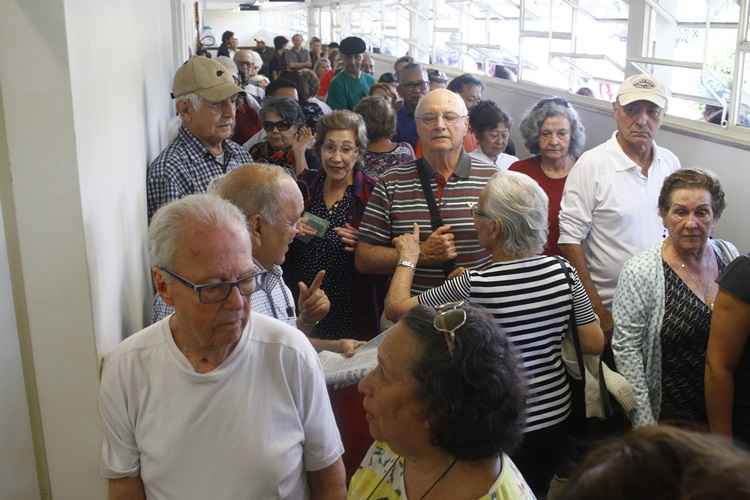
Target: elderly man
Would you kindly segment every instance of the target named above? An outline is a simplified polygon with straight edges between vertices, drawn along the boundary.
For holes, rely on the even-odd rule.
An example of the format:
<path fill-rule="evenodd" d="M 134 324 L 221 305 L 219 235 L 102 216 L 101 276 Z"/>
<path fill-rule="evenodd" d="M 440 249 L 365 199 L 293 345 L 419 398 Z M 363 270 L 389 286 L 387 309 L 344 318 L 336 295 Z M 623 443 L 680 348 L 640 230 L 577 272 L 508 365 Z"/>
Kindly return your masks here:
<path fill-rule="evenodd" d="M 158 292 L 177 312 L 128 338 L 104 358 L 100 394 L 100 409 L 103 422 L 102 473 L 109 481 L 109 500 L 157 500 L 199 498 L 223 499 L 254 498 L 344 499 L 345 479 L 341 457 L 343 450 L 316 353 L 300 331 L 265 315 L 251 313 L 250 298 L 256 282 L 251 240 L 244 216 L 234 205 L 214 195 L 196 194 L 174 201 L 156 212 L 149 229 L 152 270 Z"/>
<path fill-rule="evenodd" d="M 235 124 L 236 99 L 242 89 L 236 85 L 230 73 L 219 62 L 196 55 L 179 68 L 174 79 L 172 95 L 176 102 L 176 109 L 181 121 L 181 127 L 176 139 L 148 166 L 146 182 L 148 219 L 150 220 L 159 207 L 173 200 L 189 194 L 204 192 L 213 178 L 251 161 L 250 155 L 240 146 L 230 140 Z"/>
<path fill-rule="evenodd" d="M 365 52 L 362 57 L 361 70 L 365 73 L 370 75 L 374 75 L 374 62 L 370 54 Z"/>
<path fill-rule="evenodd" d="M 421 98 L 425 96 L 429 88 L 429 82 L 427 72 L 422 65 L 414 63 L 406 63 L 397 75 L 398 83 L 397 91 L 403 102 L 403 104 L 397 114 L 397 128 L 394 142 L 407 142 L 416 150 L 418 137 L 417 134 L 417 126 L 415 118 L 415 112 L 417 105 Z"/>
<path fill-rule="evenodd" d="M 629 77 L 620 88 L 613 106 L 617 129 L 608 141 L 584 153 L 572 169 L 566 180 L 559 219 L 560 231 L 559 245 L 562 253 L 575 267 L 591 299 L 605 332 L 612 330 L 611 303 L 619 274 L 627 258 L 646 250 L 664 238 L 664 227 L 658 215 L 657 202 L 663 181 L 668 175 L 680 168 L 680 162 L 673 153 L 655 144 L 654 137 L 661 123 L 668 101 L 668 90 L 650 75 L 641 74 Z"/>
<path fill-rule="evenodd" d="M 264 89 L 269 83 L 268 79 L 258 73 L 263 64 L 261 56 L 256 52 L 251 50 L 243 49 L 236 52 L 234 58 L 239 74 L 240 85 L 248 96 L 252 96 L 259 105 L 265 95 Z"/>
<path fill-rule="evenodd" d="M 466 106 L 458 95 L 445 89 L 438 89 L 427 94 L 416 108 L 417 130 L 423 149 L 423 159 L 387 171 L 380 179 L 371 195 L 360 226 L 360 237 L 355 256 L 355 264 L 362 273 L 391 274 L 397 265 L 415 268 L 411 262 L 399 262 L 397 250 L 390 245 L 393 238 L 405 233 L 412 233 L 415 222 L 426 235 L 421 244 L 421 253 L 415 272 L 412 291 L 417 293 L 441 284 L 454 267 L 474 268 L 489 263 L 489 254 L 479 244 L 471 209 L 488 180 L 496 173 L 495 167 L 473 159 L 463 152 L 462 143 L 468 127 Z"/>
<path fill-rule="evenodd" d="M 304 40 L 301 34 L 296 34 L 292 36 L 292 48 L 285 53 L 286 63 L 287 69 L 291 71 L 298 71 L 302 69 L 311 69 L 312 67 L 310 52 L 303 47 Z"/>
<path fill-rule="evenodd" d="M 332 109 L 343 109 L 352 110 L 362 98 L 368 96 L 370 87 L 375 83 L 373 76 L 362 71 L 363 54 L 366 50 L 366 43 L 359 37 L 348 37 L 342 40 L 340 47 L 344 68 L 332 79 L 329 88 L 327 102 Z"/>

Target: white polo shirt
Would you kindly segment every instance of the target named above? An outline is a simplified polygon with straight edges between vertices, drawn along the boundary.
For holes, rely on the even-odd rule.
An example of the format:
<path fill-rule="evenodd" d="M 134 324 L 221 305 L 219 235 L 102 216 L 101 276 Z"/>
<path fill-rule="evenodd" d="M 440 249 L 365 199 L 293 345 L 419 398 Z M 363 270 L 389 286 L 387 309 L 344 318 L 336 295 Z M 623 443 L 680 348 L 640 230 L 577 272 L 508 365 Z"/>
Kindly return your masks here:
<path fill-rule="evenodd" d="M 102 473 L 105 478 L 141 477 L 148 500 L 199 499 L 224 500 L 249 499 L 258 500 L 310 498 L 305 472 L 320 470 L 333 464 L 344 451 L 331 407 L 319 359 L 307 338 L 295 328 L 262 314 L 253 313 L 236 348 L 218 368 L 208 373 L 197 373 L 174 342 L 167 317 L 125 340 L 105 358 L 100 389 L 100 410 L 103 422 Z"/>
<path fill-rule="evenodd" d="M 500 153 L 495 161 L 493 162 L 490 157 L 483 152 L 479 146 L 475 151 L 468 154 L 470 156 L 482 162 L 494 165 L 501 171 L 507 170 L 511 165 L 520 160 L 515 156 L 504 153 Z"/>
<path fill-rule="evenodd" d="M 559 244 L 581 244 L 587 261 L 589 273 L 605 306 L 610 308 L 620 271 L 628 258 L 644 251 L 666 237 L 666 231 L 658 214 L 657 201 L 664 179 L 681 167 L 679 159 L 671 152 L 654 144 L 654 157 L 647 176 L 643 175 L 640 167 L 626 155 L 616 140 L 616 131 L 608 141 L 584 153 L 575 164 L 567 178 L 563 195 L 559 219 L 560 235 Z"/>

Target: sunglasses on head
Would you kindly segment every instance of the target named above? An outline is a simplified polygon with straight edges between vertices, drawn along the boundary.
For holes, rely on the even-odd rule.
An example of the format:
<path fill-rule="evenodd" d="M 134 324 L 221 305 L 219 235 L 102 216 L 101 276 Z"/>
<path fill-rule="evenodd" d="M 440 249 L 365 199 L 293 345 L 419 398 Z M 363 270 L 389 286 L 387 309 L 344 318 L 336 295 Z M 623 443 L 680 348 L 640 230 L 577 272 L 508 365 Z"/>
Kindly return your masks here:
<path fill-rule="evenodd" d="M 436 314 L 433 323 L 433 327 L 435 331 L 443 336 L 445 340 L 449 354 L 452 358 L 455 347 L 455 332 L 459 329 L 466 323 L 467 315 L 464 308 L 465 302 L 463 301 L 442 304 L 436 308 Z"/>
<path fill-rule="evenodd" d="M 273 131 L 274 129 L 278 129 L 280 132 L 284 132 L 288 130 L 292 127 L 292 123 L 286 120 L 280 121 L 263 121 L 262 125 L 264 130 L 269 133 Z"/>
<path fill-rule="evenodd" d="M 538 101 L 534 108 L 534 109 L 538 109 L 546 104 L 551 103 L 557 104 L 566 107 L 570 106 L 569 102 L 565 99 L 561 97 L 556 96 L 542 99 Z"/>

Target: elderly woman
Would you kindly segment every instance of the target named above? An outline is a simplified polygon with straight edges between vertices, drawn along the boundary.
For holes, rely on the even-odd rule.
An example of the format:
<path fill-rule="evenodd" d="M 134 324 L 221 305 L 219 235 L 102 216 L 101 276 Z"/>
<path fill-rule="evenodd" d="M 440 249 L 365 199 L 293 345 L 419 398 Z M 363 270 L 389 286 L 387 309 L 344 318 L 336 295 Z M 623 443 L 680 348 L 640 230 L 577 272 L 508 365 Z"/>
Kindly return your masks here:
<path fill-rule="evenodd" d="M 284 268 L 284 277 L 292 290 L 296 291 L 298 282 L 310 283 L 319 270 L 326 270 L 326 275 L 321 287 L 330 299 L 331 305 L 330 311 L 316 326 L 311 335 L 318 338 L 337 339 L 347 337 L 363 340 L 371 339 L 377 332 L 379 312 L 376 303 L 373 277 L 359 274 L 354 267 L 354 253 L 358 240 L 358 226 L 375 180 L 365 175 L 361 167 L 361 158 L 368 145 L 364 122 L 357 114 L 347 111 L 335 111 L 320 119 L 314 147 L 321 159 L 321 170 L 307 171 L 299 178 L 305 202 L 307 242 L 297 239 L 291 244 Z M 310 230 L 313 224 L 318 231 L 313 237 Z"/>
<path fill-rule="evenodd" d="M 529 500 L 535 497 L 508 455 L 520 440 L 524 416 L 524 385 L 515 352 L 506 336 L 483 310 L 463 304 L 448 304 L 436 311 L 424 306 L 417 306 L 392 328 L 378 349 L 378 366 L 359 383 L 370 432 L 375 441 L 350 483 L 348 498 L 352 500 L 377 499 L 386 500 L 440 498 L 455 500 Z"/>
<path fill-rule="evenodd" d="M 562 258 L 539 255 L 547 238 L 547 196 L 535 181 L 521 173 L 502 171 L 490 179 L 472 210 L 480 244 L 492 254 L 492 262 L 482 269 L 469 271 L 417 296 L 410 296 L 414 268 L 420 256 L 419 231 L 415 225 L 414 233 L 396 237 L 393 242 L 399 253 L 399 264 L 392 278 L 386 301 L 386 315 L 394 320 L 419 303 L 435 306 L 446 302 L 464 300 L 486 307 L 520 350 L 529 384 L 529 391 L 526 406 L 526 425 L 523 443 L 514 460 L 537 495 L 544 496 L 554 472 L 566 457 L 567 423 L 571 408 L 571 395 L 567 377 L 561 361 L 561 345 L 570 317 L 574 318 L 583 351 L 587 353 L 600 353 L 604 346 L 604 337 L 587 295 L 573 268 Z"/>
<path fill-rule="evenodd" d="M 283 97 L 266 98 L 260 113 L 263 128 L 266 133 L 266 139 L 252 146 L 249 151 L 254 161 L 279 165 L 286 169 L 292 177 L 296 178 L 308 169 L 315 170 L 319 169 L 319 161 L 313 152 L 306 149 L 312 138 L 312 132 L 305 125 L 305 116 L 298 103 L 294 99 Z"/>
<path fill-rule="evenodd" d="M 737 258 L 727 267 L 719 280 L 719 288 L 712 317 L 710 335 L 708 344 L 705 381 L 707 414 L 711 431 L 734 437 L 746 445 L 750 445 L 750 344 L 747 339 L 750 335 L 750 257 L 745 255 Z"/>
<path fill-rule="evenodd" d="M 558 245 L 559 233 L 559 213 L 562 196 L 567 175 L 582 152 L 585 144 L 585 129 L 575 110 L 567 100 L 559 97 L 541 99 L 523 118 L 520 127 L 527 148 L 534 156 L 525 160 L 517 162 L 510 166 L 510 170 L 521 172 L 536 180 L 549 197 L 549 236 L 543 252 L 548 255 L 561 255 Z"/>
<path fill-rule="evenodd" d="M 369 96 L 377 96 L 385 98 L 395 111 L 396 112 L 400 109 L 402 102 L 397 92 L 391 84 L 379 82 L 370 87 Z"/>
<path fill-rule="evenodd" d="M 333 111 L 327 103 L 317 98 L 317 93 L 319 89 L 319 79 L 313 71 L 308 69 L 302 69 L 297 72 L 298 93 L 299 101 L 306 118 L 306 125 L 312 130 L 316 130 L 318 122 L 322 116 Z"/>
<path fill-rule="evenodd" d="M 678 420 L 702 424 L 707 421 L 704 393 L 704 367 L 713 305 L 718 289 L 716 281 L 723 268 L 738 255 L 735 247 L 730 243 L 710 238 L 725 207 L 724 193 L 718 180 L 712 174 L 696 169 L 682 169 L 665 178 L 658 200 L 658 208 L 669 236 L 663 242 L 627 261 L 619 278 L 613 305 L 614 330 L 612 346 L 617 368 L 634 386 L 636 407 L 629 416 L 634 426 L 653 424 L 661 420 Z"/>
<path fill-rule="evenodd" d="M 362 99 L 353 110 L 364 118 L 367 131 L 368 143 L 367 151 L 364 157 L 363 168 L 364 172 L 371 177 L 378 178 L 389 168 L 410 162 L 415 160 L 415 154 L 410 144 L 406 142 L 395 143 L 390 140 L 396 130 L 396 114 L 391 104 L 383 97 L 368 96 Z"/>
<path fill-rule="evenodd" d="M 477 139 L 479 147 L 469 155 L 484 162 L 494 165 L 500 170 L 505 170 L 512 164 L 518 161 L 517 157 L 505 153 L 510 138 L 511 118 L 492 101 L 482 101 L 469 111 L 469 119 L 470 129 Z"/>

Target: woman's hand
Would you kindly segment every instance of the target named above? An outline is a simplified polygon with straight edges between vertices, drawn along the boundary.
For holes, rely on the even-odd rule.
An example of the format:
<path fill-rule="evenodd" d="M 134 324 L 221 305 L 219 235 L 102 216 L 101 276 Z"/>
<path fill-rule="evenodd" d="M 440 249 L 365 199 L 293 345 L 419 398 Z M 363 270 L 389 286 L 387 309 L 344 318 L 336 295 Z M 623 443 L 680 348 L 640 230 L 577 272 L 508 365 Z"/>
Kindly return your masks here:
<path fill-rule="evenodd" d="M 354 252 L 356 248 L 358 241 L 359 232 L 357 228 L 346 222 L 345 226 L 337 227 L 334 230 L 341 239 L 344 244 L 344 250 L 348 252 Z"/>
<path fill-rule="evenodd" d="M 307 222 L 303 219 L 298 222 L 298 236 L 312 237 L 317 236 L 317 229 L 312 226 L 306 223 Z"/>
<path fill-rule="evenodd" d="M 340 339 L 338 342 L 337 351 L 346 357 L 352 357 L 355 353 L 356 350 L 366 344 L 366 342 L 356 340 L 352 339 Z"/>
<path fill-rule="evenodd" d="M 295 154 L 300 154 L 304 155 L 304 152 L 308 145 L 311 141 L 313 137 L 312 131 L 308 127 L 301 126 L 294 135 L 290 142 L 291 147 Z"/>
<path fill-rule="evenodd" d="M 418 262 L 420 253 L 420 240 L 419 225 L 414 223 L 412 233 L 406 233 L 397 237 L 392 240 L 394 248 L 399 252 L 399 260 L 407 260 L 415 264 Z"/>

